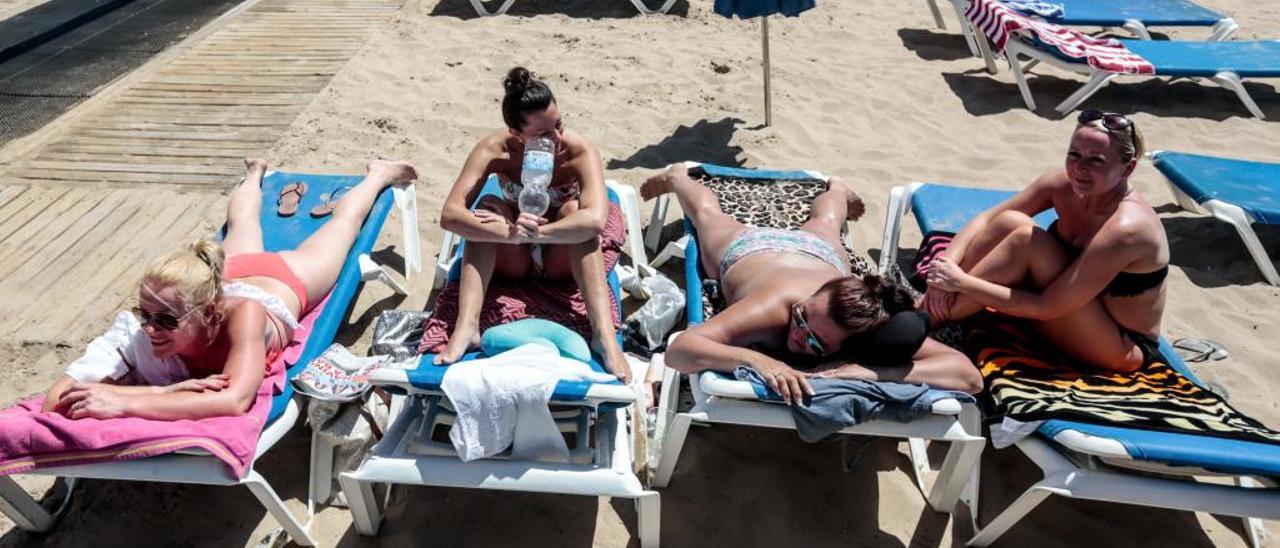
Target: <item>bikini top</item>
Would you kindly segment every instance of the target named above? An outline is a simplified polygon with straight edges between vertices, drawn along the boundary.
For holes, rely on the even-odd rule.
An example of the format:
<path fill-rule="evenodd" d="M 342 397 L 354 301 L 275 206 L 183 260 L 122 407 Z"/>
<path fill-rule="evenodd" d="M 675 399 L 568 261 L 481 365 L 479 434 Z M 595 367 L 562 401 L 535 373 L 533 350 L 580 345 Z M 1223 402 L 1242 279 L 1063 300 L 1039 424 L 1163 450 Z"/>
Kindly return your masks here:
<path fill-rule="evenodd" d="M 1136 296 L 1161 285 L 1167 276 L 1168 272 L 1168 264 L 1161 268 L 1151 272 L 1141 273 L 1120 272 L 1116 274 L 1112 281 L 1104 288 L 1103 293 L 1111 296 L 1124 297 Z M 1076 246 L 1060 234 L 1058 230 L 1058 221 L 1054 220 L 1047 231 L 1052 236 L 1068 250 L 1079 250 Z"/>

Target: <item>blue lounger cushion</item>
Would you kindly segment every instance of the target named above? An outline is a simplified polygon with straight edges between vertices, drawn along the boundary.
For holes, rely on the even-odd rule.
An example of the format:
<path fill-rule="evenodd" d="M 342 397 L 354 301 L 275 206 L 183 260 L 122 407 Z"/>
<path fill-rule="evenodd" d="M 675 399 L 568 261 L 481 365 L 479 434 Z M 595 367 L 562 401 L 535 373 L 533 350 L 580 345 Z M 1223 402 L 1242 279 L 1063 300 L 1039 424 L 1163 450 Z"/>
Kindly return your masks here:
<path fill-rule="evenodd" d="M 1079 25 L 1120 27 L 1128 20 L 1136 20 L 1148 26 L 1211 26 L 1226 17 L 1222 14 L 1188 0 L 1126 0 L 1119 2 L 1112 0 L 1052 0 L 1053 3 L 1062 5 L 1065 12 L 1062 17 L 1043 18 L 1048 22 L 1061 25 Z"/>
<path fill-rule="evenodd" d="M 1038 434 L 1049 439 L 1068 429 L 1099 437 L 1112 439 L 1122 444 L 1133 459 L 1178 466 L 1191 466 L 1229 473 L 1249 473 L 1275 476 L 1280 474 L 1280 445 L 1267 444 L 1222 438 L 1117 427 L 1063 420 L 1048 420 L 1038 429 Z M 912 195 L 912 209 L 923 232 L 938 231 L 956 232 L 972 217 L 1014 195 L 1012 191 L 978 189 L 926 183 Z M 1197 384 L 1203 384 L 1173 350 L 1163 336 L 1160 340 L 1161 352 L 1169 365 Z M 1046 226 L 1057 215 L 1050 211 L 1035 217 L 1039 225 Z"/>
<path fill-rule="evenodd" d="M 1268 224 L 1280 224 L 1280 163 L 1257 162 L 1175 152 L 1161 152 L 1156 154 L 1153 164 L 1172 182 L 1186 194 L 1198 203 L 1214 199 L 1235 205 L 1243 209 L 1257 222 Z"/>
<path fill-rule="evenodd" d="M 1219 42 L 1138 40 L 1126 39 L 1123 44 L 1132 52 L 1148 60 L 1155 68 L 1156 74 L 1166 76 L 1211 77 L 1221 71 L 1230 71 L 1243 78 L 1269 78 L 1280 77 L 1280 40 L 1236 41 Z"/>
<path fill-rule="evenodd" d="M 414 388 L 425 392 L 442 393 L 441 384 L 447 367 L 438 366 L 433 363 L 436 353 L 425 353 L 421 357 L 417 368 L 405 371 L 406 382 Z M 598 383 L 562 380 L 558 382 L 552 395 L 554 401 L 574 402 L 586 400 L 590 396 L 589 390 Z M 475 204 L 484 197 L 490 195 L 501 197 L 501 191 L 496 177 L 490 176 L 475 199 Z M 607 278 L 609 286 L 620 306 L 621 300 L 621 291 L 616 272 L 610 271 Z M 465 361 L 487 357 L 483 352 L 469 352 L 452 366 L 465 365 Z M 449 281 L 455 281 L 459 278 L 462 260 L 455 260 L 448 276 Z M 594 354 L 589 364 L 594 371 L 605 372 L 608 371 Z M 466 243 L 464 239 L 456 248 L 455 258 L 460 259 L 463 255 Z M 620 200 L 612 190 L 608 190 L 608 199 L 615 203 Z M 375 375 L 375 384 L 390 378 L 383 375 Z M 604 384 L 622 386 L 620 381 L 615 380 Z"/>
<path fill-rule="evenodd" d="M 331 193 L 340 188 L 353 186 L 363 180 L 363 175 L 325 175 L 273 172 L 262 181 L 263 203 L 261 218 L 265 251 L 277 251 L 295 249 L 331 217 L 314 218 L 305 213 L 321 203 L 321 193 Z M 391 191 L 384 191 L 377 200 L 368 215 L 349 253 L 325 307 L 316 319 L 297 362 L 291 364 L 287 376 L 291 379 L 311 361 L 331 345 L 361 282 L 357 256 L 371 251 L 393 204 Z M 296 181 L 305 182 L 309 188 L 298 207 L 299 213 L 289 217 L 280 217 L 276 212 L 276 198 L 283 186 Z M 292 383 L 286 382 L 282 393 L 275 397 L 268 421 L 273 421 L 283 413 L 293 393 Z"/>

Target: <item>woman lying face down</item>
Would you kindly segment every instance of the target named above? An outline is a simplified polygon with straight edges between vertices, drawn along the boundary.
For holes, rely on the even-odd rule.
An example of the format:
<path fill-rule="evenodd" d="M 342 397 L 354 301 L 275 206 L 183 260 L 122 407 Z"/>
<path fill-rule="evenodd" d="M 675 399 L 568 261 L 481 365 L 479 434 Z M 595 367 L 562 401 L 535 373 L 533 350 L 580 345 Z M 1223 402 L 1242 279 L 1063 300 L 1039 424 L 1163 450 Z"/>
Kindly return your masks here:
<path fill-rule="evenodd" d="M 119 314 L 107 332 L 91 341 L 86 351 L 47 392 L 42 409 L 74 419 L 132 417 L 166 420 L 242 415 L 251 407 L 269 367 L 293 339 L 299 318 L 324 299 L 333 286 L 364 219 L 380 192 L 391 184 L 409 182 L 417 177 L 412 167 L 405 163 L 373 162 L 364 180 L 341 196 L 329 220 L 295 250 L 264 253 L 260 217 L 262 202 L 261 182 L 267 166 L 262 160 L 246 160 L 246 180 L 230 195 L 226 239 L 220 244 L 205 239 L 153 262 L 144 273 L 132 312 Z"/>
<path fill-rule="evenodd" d="M 697 230 L 701 263 L 706 272 L 715 273 L 728 306 L 710 319 L 687 330 L 669 346 L 665 363 L 688 374 L 710 369 L 730 372 L 741 364 L 755 369 L 787 402 L 799 401 L 812 391 L 808 381 L 812 376 L 926 383 L 937 388 L 978 392 L 982 381 L 972 363 L 959 352 L 924 336 L 928 323 L 914 311 L 909 293 L 875 276 L 854 276 L 841 242 L 841 226 L 860 217 L 865 207 L 846 179 L 831 177 L 828 190 L 813 200 L 808 221 L 797 231 L 747 227 L 722 211 L 715 193 L 690 178 L 684 165 L 675 165 L 645 181 L 640 193 L 646 199 L 673 192 Z"/>

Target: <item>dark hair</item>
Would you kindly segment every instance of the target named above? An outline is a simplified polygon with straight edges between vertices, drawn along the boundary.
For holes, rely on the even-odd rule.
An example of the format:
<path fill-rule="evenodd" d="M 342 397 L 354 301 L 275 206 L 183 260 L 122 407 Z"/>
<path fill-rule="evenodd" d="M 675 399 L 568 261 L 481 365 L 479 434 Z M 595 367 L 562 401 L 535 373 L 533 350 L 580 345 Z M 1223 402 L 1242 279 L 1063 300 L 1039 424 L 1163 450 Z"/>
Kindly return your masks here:
<path fill-rule="evenodd" d="M 525 115 L 531 112 L 539 112 L 548 108 L 555 100 L 551 90 L 544 82 L 533 78 L 532 73 L 523 67 L 515 67 L 510 70 L 503 81 L 505 93 L 502 103 L 502 110 L 504 122 L 510 128 L 517 131 L 523 129 Z"/>
<path fill-rule="evenodd" d="M 853 276 L 838 278 L 823 285 L 817 292 L 827 292 L 829 314 L 835 322 L 845 328 L 853 331 L 855 335 L 866 333 L 880 327 L 887 322 L 892 314 L 902 311 L 915 310 L 914 300 L 910 292 L 905 288 L 876 275 L 866 274 L 861 277 Z"/>

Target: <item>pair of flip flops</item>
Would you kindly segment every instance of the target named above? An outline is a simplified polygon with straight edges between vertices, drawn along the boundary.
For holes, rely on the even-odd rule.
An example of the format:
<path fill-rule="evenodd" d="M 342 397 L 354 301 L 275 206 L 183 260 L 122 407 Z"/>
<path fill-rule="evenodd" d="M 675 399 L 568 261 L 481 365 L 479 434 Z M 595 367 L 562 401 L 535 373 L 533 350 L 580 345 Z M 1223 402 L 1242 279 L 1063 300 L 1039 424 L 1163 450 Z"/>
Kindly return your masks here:
<path fill-rule="evenodd" d="M 1229 352 L 1221 343 L 1203 338 L 1182 338 L 1174 341 L 1171 346 L 1177 349 L 1184 360 L 1190 362 L 1201 362 L 1210 360 L 1217 361 L 1229 358 Z"/>
<path fill-rule="evenodd" d="M 279 193 L 277 205 L 277 214 L 283 217 L 288 217 L 296 214 L 299 205 L 308 190 L 306 182 L 296 181 L 285 185 Z M 337 202 L 340 198 L 351 187 L 340 187 L 332 193 L 321 193 L 321 204 L 312 208 L 310 214 L 314 217 L 323 217 L 329 215 L 333 212 Z"/>

